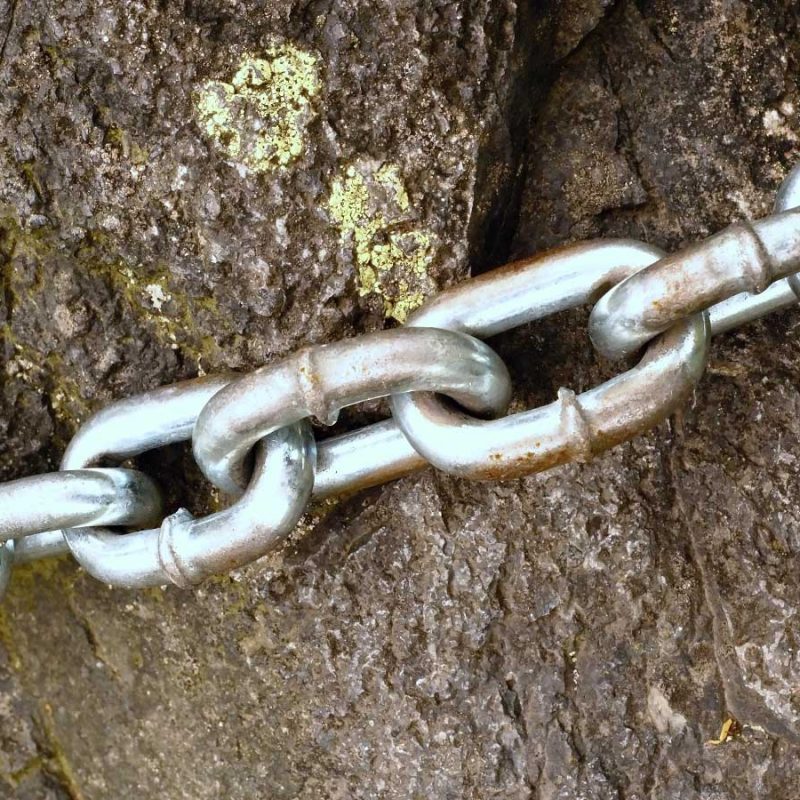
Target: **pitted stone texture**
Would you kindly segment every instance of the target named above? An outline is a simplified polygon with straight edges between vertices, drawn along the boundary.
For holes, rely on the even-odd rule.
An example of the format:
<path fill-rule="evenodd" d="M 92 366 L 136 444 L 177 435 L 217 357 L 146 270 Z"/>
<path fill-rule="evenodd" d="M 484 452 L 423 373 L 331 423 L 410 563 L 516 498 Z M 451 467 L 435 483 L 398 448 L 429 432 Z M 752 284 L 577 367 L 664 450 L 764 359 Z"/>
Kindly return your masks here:
<path fill-rule="evenodd" d="M 18 797 L 323 798 L 483 798 L 742 800 L 795 797 L 800 775 L 797 638 L 800 467 L 795 312 L 788 312 L 719 341 L 696 398 L 669 424 L 592 462 L 505 484 L 471 484 L 428 472 L 316 510 L 281 551 L 242 571 L 190 591 L 111 592 L 65 562 L 18 571 L 0 618 L 1 790 Z M 14 476 L 57 462 L 62 438 L 91 406 L 197 369 L 254 365 L 310 339 L 322 340 L 382 325 L 383 306 L 357 294 L 355 256 L 325 214 L 326 186 L 341 167 L 371 160 L 401 165 L 417 219 L 445 243 L 432 271 L 439 284 L 477 268 L 584 235 L 632 236 L 671 248 L 770 207 L 778 182 L 796 156 L 797 12 L 792 2 L 577 2 L 553 4 L 441 3 L 434 6 L 335 2 L 254 4 L 192 3 L 164 7 L 59 4 L 59 10 L 18 2 L 0 67 L 12 79 L 0 102 L 16 111 L 2 130 L 0 185 L 20 216 L 4 239 L 6 292 L 5 475 Z M 255 52 L 277 37 L 315 51 L 324 65 L 319 103 L 296 173 L 243 175 L 190 118 L 192 83 L 230 78 L 244 51 Z M 514 373 L 517 408 L 550 402 L 561 385 L 581 391 L 618 371 L 589 351 L 584 310 L 505 335 L 495 343 Z M 185 469 L 179 453 L 149 457 L 147 468 L 167 475 Z M 196 481 L 175 487 L 175 500 L 200 506 L 207 490 Z M 729 717 L 739 723 L 728 743 L 708 745 Z M 138 147 L 148 151 L 140 180 L 129 175 Z"/>
<path fill-rule="evenodd" d="M 799 486 L 796 459 L 799 356 L 793 334 L 797 314 L 786 312 L 725 337 L 714 345 L 709 371 L 688 408 L 675 420 L 673 444 L 659 446 L 663 482 L 648 503 L 665 503 L 661 513 L 642 523 L 656 549 L 656 561 L 641 566 L 648 601 L 667 585 L 668 598 L 648 607 L 657 616 L 652 628 L 610 638 L 598 664 L 582 670 L 590 692 L 623 699 L 618 711 L 601 715 L 599 731 L 571 740 L 571 757 L 608 775 L 623 775 L 623 796 L 728 797 L 793 796 L 798 740 L 797 582 L 799 517 L 793 500 Z M 742 217 L 753 218 L 768 213 L 780 181 L 797 158 L 797 11 L 788 4 L 620 3 L 564 65 L 530 133 L 529 183 L 512 252 L 519 254 L 567 240 L 602 235 L 633 237 L 670 249 L 705 236 Z M 545 322 L 538 343 L 546 371 L 562 370 L 563 352 L 580 352 L 586 337 L 582 327 Z M 633 743 L 623 747 L 626 731 L 614 727 L 635 709 L 651 724 L 663 748 L 657 767 L 635 776 L 642 759 Z M 715 713 L 739 722 L 742 736 L 725 746 L 705 745 L 719 733 L 704 722 Z M 632 639 L 645 658 L 631 674 L 614 661 Z M 642 724 L 624 727 L 640 741 Z M 768 741 L 776 742 L 775 757 L 768 756 Z"/>
<path fill-rule="evenodd" d="M 741 217 L 754 218 L 769 212 L 775 191 L 797 149 L 798 80 L 798 14 L 788 3 L 653 2 L 621 2 L 564 65 L 529 137 L 531 179 L 522 205 L 517 245 L 522 250 L 541 244 L 600 235 L 648 235 L 671 247 L 711 233 Z"/>
<path fill-rule="evenodd" d="M 39 2 L 1 5 L 0 119 L 0 251 L 5 265 L 2 317 L 6 325 L 3 476 L 45 468 L 58 454 L 47 447 L 54 434 L 63 443 L 87 414 L 111 399 L 202 371 L 253 367 L 304 343 L 324 341 L 385 325 L 383 297 L 359 291 L 360 263 L 353 235 L 343 237 L 329 203 L 335 180 L 355 164 L 385 165 L 404 195 L 403 215 L 377 204 L 373 211 L 387 218 L 369 242 L 371 258 L 408 251 L 411 266 L 401 276 L 389 275 L 393 305 L 403 309 L 467 272 L 467 227 L 489 213 L 504 185 L 493 178 L 475 187 L 483 157 L 505 165 L 512 130 L 523 131 L 526 113 L 508 110 L 517 71 L 535 45 L 546 62 L 547 39 L 517 38 L 531 14 L 510 1 L 444 2 L 423 11 L 416 2 L 191 2 L 158 6 L 133 2 Z M 240 103 L 209 110 L 207 87 L 225 84 L 238 93 Z M 266 129 L 263 158 L 275 169 L 255 169 L 259 146 L 250 127 Z M 274 145 L 292 150 L 287 164 L 269 156 Z M 242 135 L 238 151 L 230 137 Z"/>

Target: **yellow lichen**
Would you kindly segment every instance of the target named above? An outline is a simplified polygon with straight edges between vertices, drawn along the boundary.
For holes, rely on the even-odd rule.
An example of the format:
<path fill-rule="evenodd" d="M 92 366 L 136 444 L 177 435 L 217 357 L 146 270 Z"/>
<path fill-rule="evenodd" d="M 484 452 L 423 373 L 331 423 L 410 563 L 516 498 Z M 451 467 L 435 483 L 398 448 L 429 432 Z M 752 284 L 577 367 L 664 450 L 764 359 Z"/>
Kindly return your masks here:
<path fill-rule="evenodd" d="M 716 746 L 723 744 L 739 732 L 740 727 L 737 721 L 732 718 L 728 718 L 722 725 L 720 733 L 718 737 L 706 742 L 707 745 Z"/>
<path fill-rule="evenodd" d="M 339 229 L 342 243 L 353 248 L 360 296 L 374 294 L 383 298 L 384 314 L 403 322 L 436 288 L 427 270 L 435 255 L 435 236 L 428 231 L 412 225 L 410 202 L 399 168 L 393 164 L 385 164 L 374 170 L 368 163 L 350 166 L 332 181 L 328 205 L 329 214 Z"/>
<path fill-rule="evenodd" d="M 396 203 L 400 211 L 404 213 L 409 210 L 410 204 L 407 192 L 400 173 L 399 166 L 392 164 L 385 164 L 376 171 L 375 177 L 379 183 L 392 192 Z"/>
<path fill-rule="evenodd" d="M 203 84 L 195 95 L 196 114 L 205 132 L 221 148 L 228 158 L 260 173 L 286 167 L 303 153 L 306 127 L 313 115 L 312 100 L 320 91 L 318 57 L 287 43 L 270 46 L 263 59 L 247 53 L 244 57 L 230 83 L 212 80 Z"/>

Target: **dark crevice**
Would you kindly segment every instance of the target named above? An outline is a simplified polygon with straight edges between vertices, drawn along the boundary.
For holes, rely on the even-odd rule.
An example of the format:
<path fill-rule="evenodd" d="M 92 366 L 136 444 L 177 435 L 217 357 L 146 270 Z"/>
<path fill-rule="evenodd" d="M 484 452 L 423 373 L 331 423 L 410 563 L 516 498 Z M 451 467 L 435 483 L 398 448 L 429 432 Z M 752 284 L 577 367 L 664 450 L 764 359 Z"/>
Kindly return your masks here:
<path fill-rule="evenodd" d="M 5 307 L 5 322 L 10 325 L 15 311 L 16 301 L 14 294 L 13 285 L 14 274 L 13 263 L 10 257 L 8 259 L 4 259 L 2 265 L 2 277 L 3 299 Z"/>
<path fill-rule="evenodd" d="M 497 121 L 479 156 L 476 178 L 475 207 L 470 224 L 469 237 L 472 274 L 480 274 L 509 261 L 513 256 L 513 248 L 529 173 L 530 131 L 537 121 L 537 113 L 564 65 L 594 40 L 596 35 L 624 4 L 626 0 L 616 0 L 608 6 L 595 26 L 589 30 L 565 53 L 558 58 L 554 48 L 560 24 L 560 4 L 556 2 L 543 3 L 530 0 L 518 6 L 513 52 L 510 57 L 511 87 L 503 105 L 503 117 Z M 538 36 L 532 36 L 531 31 L 539 31 Z"/>
<path fill-rule="evenodd" d="M 552 82 L 554 70 L 552 44 L 556 3 L 544 3 L 529 0 L 518 5 L 513 49 L 510 55 L 511 87 L 502 105 L 502 118 L 496 121 L 494 129 L 484 144 L 478 160 L 476 179 L 475 206 L 469 229 L 470 259 L 473 274 L 480 274 L 508 260 L 519 216 L 526 174 L 525 166 L 530 128 L 534 110 L 546 94 Z M 545 28 L 547 32 L 533 38 L 531 32 Z"/>
<path fill-rule="evenodd" d="M 672 49 L 663 36 L 654 25 L 647 21 L 648 12 L 647 14 L 646 3 L 642 0 L 635 0 L 635 6 L 639 14 L 643 21 L 650 36 L 655 43 L 665 54 L 672 63 L 677 63 L 678 59 Z"/>
<path fill-rule="evenodd" d="M 2 44 L 0 47 L 0 64 L 4 62 L 6 48 L 15 22 L 15 17 L 19 0 L 11 0 L 8 22 Z"/>

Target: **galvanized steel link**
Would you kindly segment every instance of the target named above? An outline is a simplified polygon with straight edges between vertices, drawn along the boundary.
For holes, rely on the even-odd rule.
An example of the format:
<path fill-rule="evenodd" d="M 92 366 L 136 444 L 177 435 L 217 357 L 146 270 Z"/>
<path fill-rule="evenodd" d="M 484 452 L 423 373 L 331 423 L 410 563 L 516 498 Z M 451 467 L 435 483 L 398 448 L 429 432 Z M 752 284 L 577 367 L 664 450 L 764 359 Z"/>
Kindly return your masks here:
<path fill-rule="evenodd" d="M 312 415 L 327 425 L 333 424 L 341 408 L 363 401 L 409 391 L 428 390 L 443 393 L 477 414 L 496 414 L 505 411 L 511 395 L 510 377 L 504 363 L 487 345 L 462 333 L 432 329 L 417 328 L 382 331 L 330 344 L 305 348 L 274 364 L 263 367 L 233 382 L 214 396 L 200 414 L 193 435 L 193 448 L 196 460 L 207 479 L 227 492 L 238 493 L 245 484 L 247 454 L 254 443 L 273 431 Z"/>
<path fill-rule="evenodd" d="M 159 585 L 170 582 L 184 586 L 213 574 L 235 568 L 266 552 L 274 538 L 280 538 L 291 530 L 307 505 L 313 483 L 313 438 L 308 427 L 296 426 L 280 430 L 268 441 L 265 457 L 258 462 L 260 469 L 254 476 L 254 489 L 261 487 L 264 492 L 256 507 L 250 492 L 231 508 L 194 522 L 184 510 L 164 520 L 160 528 L 119 535 L 107 530 L 83 528 L 65 531 L 64 537 L 73 555 L 90 574 L 110 584 L 132 587 Z M 201 408 L 230 381 L 230 375 L 193 381 L 156 390 L 140 397 L 115 404 L 94 417 L 76 435 L 68 447 L 61 466 L 78 469 L 108 456 L 132 456 L 161 445 L 189 439 Z M 175 541 L 179 534 L 185 552 L 178 554 Z M 137 427 L 129 425 L 135 418 Z"/>
<path fill-rule="evenodd" d="M 666 418 L 689 393 L 704 371 L 709 336 L 705 320 L 701 315 L 671 331 L 650 350 L 639 366 L 580 396 L 562 388 L 556 401 L 547 406 L 491 421 L 476 420 L 446 407 L 433 396 L 420 393 L 392 396 L 392 409 L 398 424 L 414 446 L 434 467 L 471 479 L 496 479 L 517 477 L 571 461 L 585 461 L 600 452 L 641 433 Z M 658 260 L 662 252 L 637 243 L 621 242 L 572 246 L 519 265 L 501 269 L 494 285 L 496 309 L 506 309 L 507 319 L 486 316 L 480 279 L 446 292 L 412 316 L 408 325 L 458 326 L 471 332 L 499 332 L 526 321 L 589 302 L 595 298 L 599 289 Z M 541 291 L 525 295 L 517 291 L 517 280 L 529 288 L 541 286 Z"/>
<path fill-rule="evenodd" d="M 0 484 L 0 541 L 0 599 L 4 593 L 10 578 L 13 564 L 66 552 L 63 529 L 70 526 L 131 525 L 150 525 L 161 519 L 163 505 L 159 489 L 150 478 L 140 471 L 115 468 L 91 468 L 32 476 Z"/>
<path fill-rule="evenodd" d="M 207 401 L 231 380 L 231 376 L 220 375 L 200 378 L 157 389 L 137 396 L 116 401 L 91 417 L 80 429 L 68 446 L 61 464 L 61 470 L 81 469 L 94 466 L 105 461 L 121 461 L 162 446 L 177 443 L 189 439 L 198 414 Z M 61 531 L 31 535 L 17 542 L 14 548 L 14 561 L 33 560 L 39 557 L 53 556 L 71 552 Z"/>
<path fill-rule="evenodd" d="M 172 583 L 185 587 L 201 581 L 209 576 L 241 567 L 267 553 L 293 530 L 309 501 L 313 484 L 314 441 L 310 426 L 306 421 L 279 429 L 258 444 L 254 472 L 248 490 L 232 507 L 197 520 L 184 508 L 165 519 L 160 527 L 119 536 L 107 531 L 87 528 L 68 531 L 65 537 L 74 556 L 95 577 L 109 584 L 134 588 Z"/>
<path fill-rule="evenodd" d="M 800 270 L 800 209 L 796 208 L 799 184 L 798 165 L 787 179 L 779 194 L 778 213 L 753 223 L 740 222 L 714 236 L 666 258 L 624 281 L 610 291 L 595 305 L 590 320 L 590 337 L 596 349 L 608 358 L 619 358 L 633 353 L 653 338 L 681 320 L 744 292 L 734 305 L 711 310 L 712 329 L 719 332 L 796 301 L 796 277 L 789 280 L 760 301 L 755 299 L 777 279 Z"/>
<path fill-rule="evenodd" d="M 708 311 L 713 334 L 722 333 L 773 312 L 793 306 L 800 301 L 800 274 L 795 273 L 773 283 L 760 294 L 741 293 L 713 306 Z M 780 187 L 775 204 L 775 211 L 779 213 L 800 207 L 800 165 L 797 165 L 789 174 Z"/>
<path fill-rule="evenodd" d="M 0 484 L 0 505 L 4 512 L 0 521 L 0 541 L 71 527 L 81 527 L 107 525 L 148 525 L 160 520 L 163 508 L 160 492 L 152 480 L 143 473 L 135 470 L 95 468 L 52 473 L 28 477 Z"/>
<path fill-rule="evenodd" d="M 703 374 L 708 350 L 709 331 L 705 318 L 701 315 L 677 326 L 652 345 L 641 362 L 634 368 L 580 395 L 562 387 L 556 401 L 546 406 L 490 421 L 479 420 L 445 407 L 433 397 L 404 395 L 393 398 L 392 408 L 399 425 L 417 450 L 435 467 L 452 474 L 473 479 L 494 480 L 520 477 L 570 462 L 586 462 L 605 450 L 633 438 L 660 423 L 684 401 Z"/>

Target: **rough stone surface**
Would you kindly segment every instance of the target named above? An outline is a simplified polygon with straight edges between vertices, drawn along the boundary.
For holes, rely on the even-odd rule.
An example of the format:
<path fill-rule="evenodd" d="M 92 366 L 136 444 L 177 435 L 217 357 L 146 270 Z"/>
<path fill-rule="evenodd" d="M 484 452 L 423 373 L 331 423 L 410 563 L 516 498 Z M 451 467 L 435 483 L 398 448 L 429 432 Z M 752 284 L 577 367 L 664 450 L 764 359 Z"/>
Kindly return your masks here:
<path fill-rule="evenodd" d="M 205 371 L 256 366 L 309 341 L 323 341 L 388 325 L 434 289 L 517 256 L 586 236 L 633 236 L 671 249 L 769 209 L 779 181 L 799 154 L 800 19 L 793 0 L 577 0 L 559 3 L 444 0 L 429 4 L 345 0 L 158 3 L 0 1 L 0 264 L 2 268 L 2 478 L 55 468 L 71 433 L 89 413 L 114 398 Z M 785 312 L 719 340 L 694 401 L 667 424 L 587 466 L 572 466 L 507 484 L 470 484 L 429 471 L 313 511 L 287 546 L 255 565 L 194 590 L 112 591 L 64 560 L 17 571 L 0 616 L 0 796 L 27 798 L 415 798 L 792 800 L 800 795 L 799 515 L 800 467 L 797 313 Z M 515 378 L 517 408 L 549 401 L 559 385 L 585 389 L 618 369 L 590 353 L 584 309 L 498 338 Z M 201 511 L 211 504 L 184 451 L 176 448 L 142 462 L 172 485 L 172 500 Z M 344 414 L 343 427 L 375 418 L 381 406 Z M 731 718 L 733 735 L 721 745 L 708 744 Z"/>

